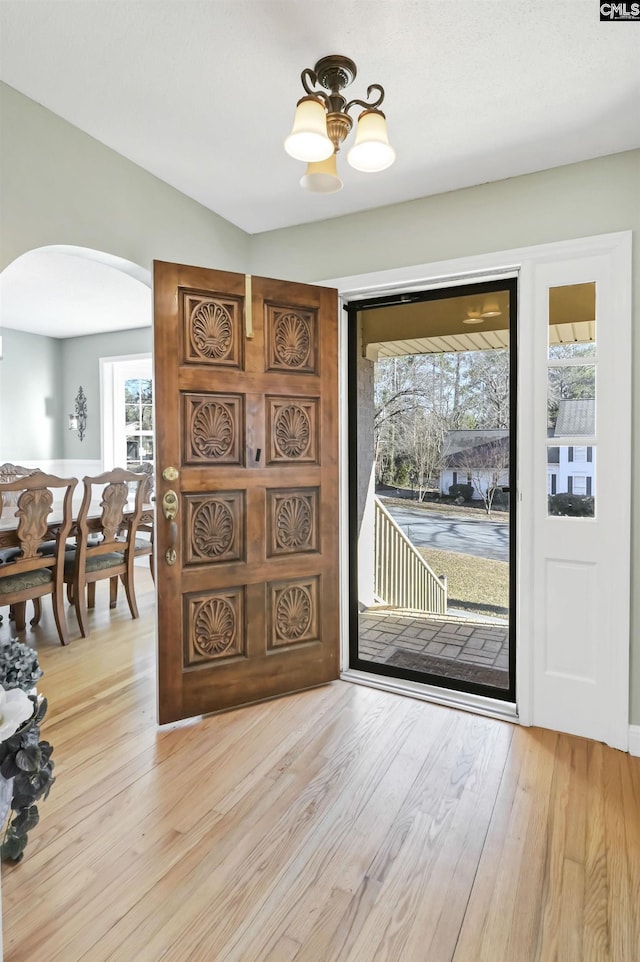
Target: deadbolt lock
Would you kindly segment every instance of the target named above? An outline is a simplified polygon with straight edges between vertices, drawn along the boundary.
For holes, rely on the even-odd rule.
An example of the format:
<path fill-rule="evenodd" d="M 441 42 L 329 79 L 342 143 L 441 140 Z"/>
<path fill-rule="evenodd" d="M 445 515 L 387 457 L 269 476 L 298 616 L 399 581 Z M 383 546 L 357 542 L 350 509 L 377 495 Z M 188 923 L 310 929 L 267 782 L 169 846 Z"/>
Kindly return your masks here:
<path fill-rule="evenodd" d="M 162 500 L 162 507 L 165 518 L 169 521 L 173 521 L 177 515 L 178 507 L 178 499 L 175 491 L 169 489 L 164 494 Z"/>

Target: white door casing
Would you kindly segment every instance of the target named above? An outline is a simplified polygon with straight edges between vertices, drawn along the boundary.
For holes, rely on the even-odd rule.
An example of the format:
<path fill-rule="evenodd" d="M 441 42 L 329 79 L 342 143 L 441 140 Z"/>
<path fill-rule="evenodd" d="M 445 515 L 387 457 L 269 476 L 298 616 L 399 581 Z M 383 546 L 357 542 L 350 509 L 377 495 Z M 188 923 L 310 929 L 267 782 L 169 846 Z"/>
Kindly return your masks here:
<path fill-rule="evenodd" d="M 521 724 L 547 727 L 601 740 L 625 751 L 628 745 L 629 700 L 631 357 L 631 232 L 627 231 L 323 281 L 338 288 L 344 303 L 376 295 L 414 291 L 510 276 L 518 276 L 518 448 L 517 485 L 519 502 L 517 540 L 516 665 L 517 714 Z M 547 514 L 547 401 L 548 287 L 596 281 L 597 406 L 597 498 L 595 519 L 549 518 Z M 348 669 L 348 552 L 347 537 L 348 483 L 343 469 L 341 514 L 342 570 L 343 677 L 380 686 L 386 681 Z M 448 704 L 458 704 L 484 714 L 510 717 L 505 705 L 472 696 L 453 697 L 451 692 L 395 681 L 392 689 Z M 346 466 L 346 362 L 346 320 L 343 316 L 341 378 L 342 461 Z"/>

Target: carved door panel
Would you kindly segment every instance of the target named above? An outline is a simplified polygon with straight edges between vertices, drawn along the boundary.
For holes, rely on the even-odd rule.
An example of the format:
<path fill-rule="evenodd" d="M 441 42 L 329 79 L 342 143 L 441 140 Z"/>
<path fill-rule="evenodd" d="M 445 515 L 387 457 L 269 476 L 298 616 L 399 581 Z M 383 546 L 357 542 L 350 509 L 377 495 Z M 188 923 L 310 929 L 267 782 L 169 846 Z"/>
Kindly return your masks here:
<path fill-rule="evenodd" d="M 337 295 L 334 290 L 253 277 L 251 303 L 246 303 L 247 279 L 242 275 L 156 262 L 154 269 L 154 322 L 157 477 L 157 538 L 159 717 L 161 723 L 227 708 L 318 685 L 337 677 L 339 666 L 337 394 Z"/>

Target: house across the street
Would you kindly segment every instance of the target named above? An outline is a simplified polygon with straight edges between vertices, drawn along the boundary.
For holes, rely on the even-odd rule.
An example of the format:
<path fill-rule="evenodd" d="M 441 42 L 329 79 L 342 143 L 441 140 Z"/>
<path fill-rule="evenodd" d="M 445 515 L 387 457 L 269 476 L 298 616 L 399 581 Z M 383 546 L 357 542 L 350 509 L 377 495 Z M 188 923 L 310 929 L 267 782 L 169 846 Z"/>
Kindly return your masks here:
<path fill-rule="evenodd" d="M 548 495 L 565 494 L 595 496 L 595 453 L 592 445 L 560 444 L 548 447 L 547 474 L 547 491 Z M 595 399 L 561 399 L 559 403 L 555 427 L 550 429 L 549 436 L 559 439 L 568 438 L 593 437 L 595 430 Z"/>
<path fill-rule="evenodd" d="M 558 446 L 548 446 L 547 465 L 547 495 L 565 494 L 595 496 L 595 453 L 593 445 L 563 444 L 562 439 L 592 438 L 595 432 L 595 399 L 563 399 L 559 401 L 555 426 L 549 429 L 549 437 L 558 438 Z M 476 430 L 454 430 L 447 432 L 443 454 L 445 466 L 440 475 L 440 493 L 448 496 L 452 485 L 469 484 L 473 487 L 472 500 L 480 500 L 488 488 L 508 485 L 509 453 L 509 431 L 505 429 L 480 429 Z"/>
<path fill-rule="evenodd" d="M 445 437 L 443 456 L 445 466 L 440 475 L 440 493 L 447 496 L 453 484 L 471 485 L 473 489 L 472 499 L 481 501 L 488 488 L 506 486 L 509 482 L 509 431 L 505 429 L 480 429 L 476 430 L 449 430 Z"/>

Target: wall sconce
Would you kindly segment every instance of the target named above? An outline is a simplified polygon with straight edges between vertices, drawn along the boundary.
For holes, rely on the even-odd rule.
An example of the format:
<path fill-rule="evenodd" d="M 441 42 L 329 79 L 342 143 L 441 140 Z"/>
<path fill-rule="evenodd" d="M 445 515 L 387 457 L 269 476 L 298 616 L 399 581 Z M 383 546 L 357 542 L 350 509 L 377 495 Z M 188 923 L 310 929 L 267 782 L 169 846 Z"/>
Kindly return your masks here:
<path fill-rule="evenodd" d="M 341 91 L 353 82 L 357 73 L 355 61 L 340 55 L 329 55 L 318 61 L 313 69 L 305 68 L 300 77 L 306 95 L 297 104 L 292 132 L 285 140 L 285 150 L 291 156 L 308 164 L 307 169 L 300 182 L 301 186 L 315 192 L 329 193 L 341 189 L 343 185 L 336 168 L 335 155 L 353 127 L 353 121 L 348 112 L 354 107 L 363 108 L 358 119 L 355 142 L 348 153 L 347 159 L 350 165 L 359 171 L 370 172 L 383 171 L 395 161 L 395 152 L 388 140 L 385 115 L 379 108 L 385 97 L 383 86 L 373 83 L 367 89 L 367 101 L 356 99 L 347 102 Z"/>
<path fill-rule="evenodd" d="M 86 431 L 87 409 L 87 400 L 81 385 L 75 399 L 75 413 L 68 416 L 68 429 L 71 431 L 77 431 L 79 440 L 83 441 Z"/>

